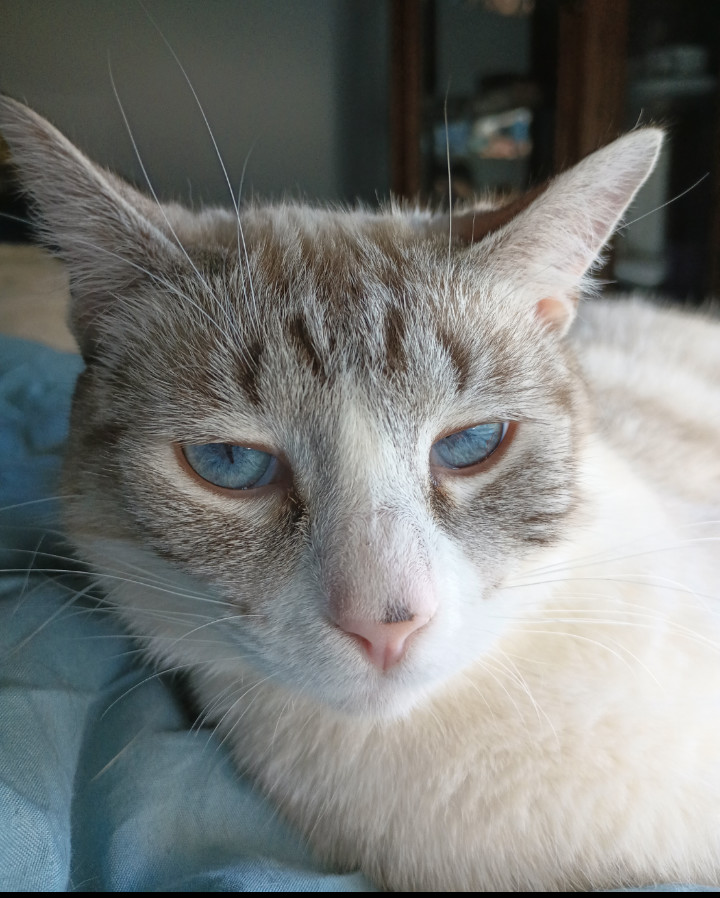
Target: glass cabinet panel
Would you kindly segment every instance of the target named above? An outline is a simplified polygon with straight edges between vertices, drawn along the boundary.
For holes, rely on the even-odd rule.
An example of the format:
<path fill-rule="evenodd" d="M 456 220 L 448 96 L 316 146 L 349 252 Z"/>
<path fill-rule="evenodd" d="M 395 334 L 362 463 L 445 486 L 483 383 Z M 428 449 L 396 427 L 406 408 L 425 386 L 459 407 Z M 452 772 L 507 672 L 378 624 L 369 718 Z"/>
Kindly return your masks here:
<path fill-rule="evenodd" d="M 424 0 L 408 7 L 418 18 L 418 108 L 416 185 L 400 185 L 399 191 L 447 209 L 450 194 L 453 203 L 470 202 L 491 192 L 516 192 L 551 175 L 639 124 L 658 124 L 668 129 L 669 136 L 659 164 L 631 210 L 628 223 L 617 236 L 602 276 L 622 289 L 637 289 L 693 302 L 720 291 L 720 130 L 718 126 L 718 68 L 720 60 L 720 3 L 703 0 Z"/>

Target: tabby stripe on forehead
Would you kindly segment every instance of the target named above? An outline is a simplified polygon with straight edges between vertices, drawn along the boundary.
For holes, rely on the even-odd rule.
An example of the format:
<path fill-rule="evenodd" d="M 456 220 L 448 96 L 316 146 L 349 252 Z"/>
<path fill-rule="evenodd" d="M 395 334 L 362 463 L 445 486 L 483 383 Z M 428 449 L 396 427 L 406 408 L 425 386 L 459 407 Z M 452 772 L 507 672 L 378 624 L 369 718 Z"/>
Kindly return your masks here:
<path fill-rule="evenodd" d="M 445 351 L 456 373 L 457 387 L 458 391 L 462 391 L 466 386 L 470 376 L 471 368 L 471 354 L 469 349 L 459 343 L 443 330 L 439 329 L 437 333 L 437 337 L 439 342 Z"/>
<path fill-rule="evenodd" d="M 235 363 L 235 373 L 239 384 L 252 404 L 256 406 L 260 405 L 260 400 L 258 380 L 263 346 L 261 342 L 257 341 L 251 343 L 238 353 Z"/>
<path fill-rule="evenodd" d="M 388 373 L 407 371 L 407 360 L 404 345 L 404 341 L 406 330 L 406 323 L 401 310 L 395 307 L 389 309 L 385 317 L 384 328 L 386 359 L 386 368 Z"/>
<path fill-rule="evenodd" d="M 324 382 L 327 376 L 324 364 L 312 338 L 305 320 L 302 315 L 295 315 L 288 321 L 288 334 L 290 341 L 296 349 L 301 360 L 307 364 L 315 377 Z"/>

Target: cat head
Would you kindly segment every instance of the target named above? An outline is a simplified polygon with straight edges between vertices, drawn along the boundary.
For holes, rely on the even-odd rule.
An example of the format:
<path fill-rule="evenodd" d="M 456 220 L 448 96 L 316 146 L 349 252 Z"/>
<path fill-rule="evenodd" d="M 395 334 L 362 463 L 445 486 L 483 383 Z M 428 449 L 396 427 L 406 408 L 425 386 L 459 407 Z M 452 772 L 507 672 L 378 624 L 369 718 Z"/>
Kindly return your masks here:
<path fill-rule="evenodd" d="M 662 136 L 651 128 L 630 133 L 511 206 L 443 218 L 419 210 L 341 211 L 289 204 L 196 212 L 154 201 L 89 161 L 48 123 L 19 103 L 0 100 L 0 124 L 44 238 L 68 264 L 72 293 L 71 324 L 87 365 L 76 387 L 65 478 L 68 526 L 82 555 L 92 564 L 127 623 L 164 666 L 193 666 L 205 676 L 266 677 L 344 711 L 399 714 L 421 695 L 488 651 L 517 613 L 503 585 L 511 574 L 563 542 L 579 512 L 578 464 L 586 429 L 582 387 L 565 337 L 589 271 L 614 227 L 654 164 Z"/>

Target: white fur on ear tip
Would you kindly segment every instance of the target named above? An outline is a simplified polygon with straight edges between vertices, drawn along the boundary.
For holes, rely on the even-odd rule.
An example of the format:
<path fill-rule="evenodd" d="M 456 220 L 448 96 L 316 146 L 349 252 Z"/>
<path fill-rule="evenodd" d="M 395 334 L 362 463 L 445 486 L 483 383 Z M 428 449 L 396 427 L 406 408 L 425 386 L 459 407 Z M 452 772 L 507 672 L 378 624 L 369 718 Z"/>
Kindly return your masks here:
<path fill-rule="evenodd" d="M 664 140 L 664 132 L 657 128 L 641 128 L 618 139 L 587 157 L 567 174 L 576 172 L 579 181 L 587 180 L 591 181 L 590 190 L 596 178 L 610 187 L 615 202 L 628 205 L 654 168 Z"/>
<path fill-rule="evenodd" d="M 665 139 L 665 134 L 663 130 L 657 127 L 646 126 L 638 128 L 616 141 L 611 146 L 624 143 L 636 149 L 636 151 L 646 159 L 650 169 L 657 158 Z"/>

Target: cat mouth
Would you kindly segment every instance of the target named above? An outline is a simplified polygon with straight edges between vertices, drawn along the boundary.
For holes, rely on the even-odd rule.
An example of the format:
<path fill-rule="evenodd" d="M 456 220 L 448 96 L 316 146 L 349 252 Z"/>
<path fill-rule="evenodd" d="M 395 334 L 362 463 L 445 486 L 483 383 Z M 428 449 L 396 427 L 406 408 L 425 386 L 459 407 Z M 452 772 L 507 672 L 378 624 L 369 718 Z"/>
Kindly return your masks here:
<path fill-rule="evenodd" d="M 404 717 L 427 697 L 445 678 L 417 663 L 412 646 L 397 660 L 386 666 L 382 657 L 371 659 L 368 651 L 356 639 L 337 632 L 336 637 L 341 641 L 339 649 L 335 638 L 330 652 L 320 654 L 310 671 L 305 665 L 293 662 L 293 652 L 288 652 L 282 659 L 268 657 L 267 653 L 242 646 L 240 664 L 247 670 L 246 664 L 252 670 L 257 681 L 275 685 L 283 692 L 291 694 L 295 700 L 308 700 L 313 704 L 338 712 L 344 716 L 392 719 Z"/>

